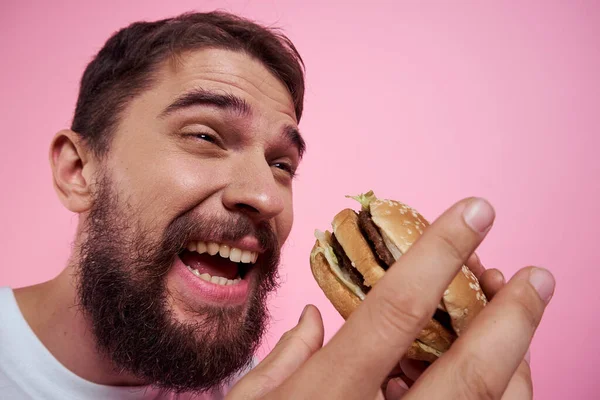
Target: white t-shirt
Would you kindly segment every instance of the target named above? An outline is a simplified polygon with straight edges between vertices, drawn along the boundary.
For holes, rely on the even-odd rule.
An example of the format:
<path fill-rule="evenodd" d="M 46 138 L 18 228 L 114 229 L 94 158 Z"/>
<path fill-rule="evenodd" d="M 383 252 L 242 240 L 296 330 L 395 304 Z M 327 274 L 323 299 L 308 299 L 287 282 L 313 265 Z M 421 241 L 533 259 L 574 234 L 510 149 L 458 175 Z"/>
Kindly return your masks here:
<path fill-rule="evenodd" d="M 57 400 L 108 399 L 114 400 L 165 400 L 170 399 L 193 400 L 211 400 L 222 399 L 229 389 L 213 391 L 202 396 L 176 395 L 171 393 L 165 394 L 148 386 L 128 387 L 120 387 L 100 385 L 84 380 L 67 369 L 54 357 L 37 337 L 24 318 L 19 308 L 11 288 L 3 287 L 0 291 L 0 399 L 27 400 L 32 399 Z"/>

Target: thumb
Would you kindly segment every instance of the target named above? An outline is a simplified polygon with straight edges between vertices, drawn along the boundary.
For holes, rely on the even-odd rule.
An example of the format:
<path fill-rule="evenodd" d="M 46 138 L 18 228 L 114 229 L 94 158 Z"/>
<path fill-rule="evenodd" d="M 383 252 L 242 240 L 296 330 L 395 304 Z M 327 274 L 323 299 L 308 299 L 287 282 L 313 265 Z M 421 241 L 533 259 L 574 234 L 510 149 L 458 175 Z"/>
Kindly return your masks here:
<path fill-rule="evenodd" d="M 323 322 L 320 313 L 317 308 L 311 305 L 307 305 L 302 313 L 298 323 L 295 327 L 283 335 L 273 350 L 253 369 L 232 388 L 226 399 L 256 399 L 260 398 L 281 384 L 317 351 L 323 346 L 324 336 Z"/>

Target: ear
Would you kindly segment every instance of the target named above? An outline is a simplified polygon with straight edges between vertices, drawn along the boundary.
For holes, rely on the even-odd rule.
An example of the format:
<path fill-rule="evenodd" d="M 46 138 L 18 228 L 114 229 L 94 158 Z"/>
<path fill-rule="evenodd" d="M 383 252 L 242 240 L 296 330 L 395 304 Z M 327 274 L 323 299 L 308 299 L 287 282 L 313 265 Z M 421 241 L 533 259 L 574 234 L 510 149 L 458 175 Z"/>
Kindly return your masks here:
<path fill-rule="evenodd" d="M 89 210 L 92 203 L 91 180 L 93 167 L 89 161 L 89 152 L 86 147 L 82 145 L 82 141 L 78 134 L 70 130 L 62 130 L 57 133 L 52 141 L 50 148 L 50 161 L 53 178 L 53 185 L 63 205 L 69 210 L 75 213 L 82 213 Z"/>

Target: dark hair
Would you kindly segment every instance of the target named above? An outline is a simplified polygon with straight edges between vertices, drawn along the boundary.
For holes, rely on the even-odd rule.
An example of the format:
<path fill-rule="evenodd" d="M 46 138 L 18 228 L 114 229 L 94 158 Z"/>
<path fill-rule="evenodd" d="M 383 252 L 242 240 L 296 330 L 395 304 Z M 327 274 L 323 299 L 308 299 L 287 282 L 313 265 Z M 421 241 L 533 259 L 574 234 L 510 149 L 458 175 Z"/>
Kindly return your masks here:
<path fill-rule="evenodd" d="M 293 99 L 296 116 L 299 122 L 302 114 L 304 95 L 304 63 L 294 45 L 286 36 L 274 29 L 265 27 L 244 18 L 227 13 L 217 11 L 206 13 L 186 13 L 175 17 L 152 22 L 136 22 L 112 35 L 87 67 L 81 80 L 79 95 L 71 129 L 83 137 L 94 153 L 100 157 L 108 151 L 111 135 L 118 123 L 121 113 L 131 99 L 148 88 L 153 83 L 153 74 L 159 65 L 169 57 L 175 57 L 183 52 L 205 48 L 219 48 L 243 52 L 263 63 L 271 72 L 285 84 Z"/>

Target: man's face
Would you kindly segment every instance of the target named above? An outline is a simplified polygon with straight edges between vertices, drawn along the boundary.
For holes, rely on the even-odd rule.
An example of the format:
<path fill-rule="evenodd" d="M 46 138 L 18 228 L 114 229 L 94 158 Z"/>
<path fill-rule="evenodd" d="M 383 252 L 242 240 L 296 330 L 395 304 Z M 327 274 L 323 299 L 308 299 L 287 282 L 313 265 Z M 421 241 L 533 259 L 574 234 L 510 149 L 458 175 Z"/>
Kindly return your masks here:
<path fill-rule="evenodd" d="M 163 387 L 179 390 L 205 389 L 218 384 L 248 363 L 266 325 L 265 296 L 275 288 L 279 251 L 292 227 L 292 178 L 300 160 L 296 117 L 290 93 L 262 64 L 241 53 L 212 49 L 185 54 L 162 65 L 151 88 L 132 100 L 123 113 L 106 159 L 98 164 L 95 200 L 86 222 L 86 234 L 80 250 L 79 291 L 82 305 L 91 319 L 100 350 L 113 359 L 117 367 Z"/>

